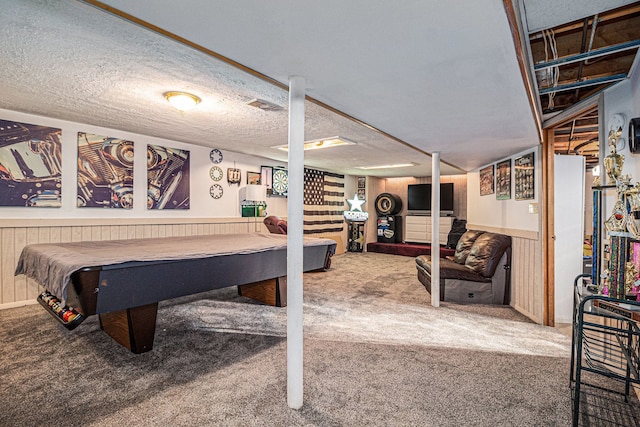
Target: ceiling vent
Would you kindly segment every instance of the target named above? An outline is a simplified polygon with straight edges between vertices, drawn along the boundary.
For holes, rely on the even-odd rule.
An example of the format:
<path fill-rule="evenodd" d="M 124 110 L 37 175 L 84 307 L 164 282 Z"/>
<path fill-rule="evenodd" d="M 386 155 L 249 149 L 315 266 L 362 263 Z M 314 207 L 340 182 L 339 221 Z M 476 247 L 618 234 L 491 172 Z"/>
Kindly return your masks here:
<path fill-rule="evenodd" d="M 284 109 L 280 106 L 260 99 L 252 99 L 251 101 L 247 102 L 247 105 L 266 111 L 278 111 Z"/>

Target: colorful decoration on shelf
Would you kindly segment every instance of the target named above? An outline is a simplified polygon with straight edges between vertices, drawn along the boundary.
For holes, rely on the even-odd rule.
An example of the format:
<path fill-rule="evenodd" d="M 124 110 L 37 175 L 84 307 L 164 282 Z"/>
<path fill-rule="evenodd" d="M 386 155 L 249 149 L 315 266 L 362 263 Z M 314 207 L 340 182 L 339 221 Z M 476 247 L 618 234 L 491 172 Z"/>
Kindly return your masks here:
<path fill-rule="evenodd" d="M 632 295 L 633 288 L 634 288 L 638 272 L 635 265 L 633 261 L 628 261 L 625 265 L 625 295 Z"/>
<path fill-rule="evenodd" d="M 622 170 L 624 163 L 624 156 L 617 153 L 617 148 L 622 131 L 624 120 L 621 115 L 614 115 L 609 126 L 608 142 L 610 153 L 604 160 L 604 165 L 607 176 L 611 182 L 615 183 L 616 193 L 616 200 L 611 214 L 604 223 L 606 229 L 610 237 L 610 254 L 607 269 L 603 270 L 600 279 L 599 293 L 612 298 L 624 299 L 629 298 L 638 299 L 638 293 L 640 258 L 640 233 L 636 217 L 636 212 L 640 212 L 640 183 L 631 184 L 632 175 L 622 175 Z"/>
<path fill-rule="evenodd" d="M 624 156 L 617 153 L 615 142 L 610 139 L 609 144 L 610 154 L 604 158 L 604 165 L 607 175 L 612 182 L 615 182 L 621 174 L 625 159 Z"/>
<path fill-rule="evenodd" d="M 615 204 L 611 215 L 605 222 L 605 226 L 608 232 L 618 232 L 622 233 L 627 232 L 636 238 L 640 238 L 640 233 L 633 214 L 640 211 L 640 183 L 631 184 L 631 175 L 622 175 L 622 170 L 625 160 L 624 156 L 617 153 L 617 144 L 622 132 L 619 115 L 615 115 L 609 126 L 608 142 L 610 154 L 604 158 L 604 165 L 607 176 L 611 181 L 615 183 L 617 192 L 617 200 Z"/>
<path fill-rule="evenodd" d="M 610 273 L 608 269 L 605 269 L 601 274 L 601 279 L 599 289 L 599 294 L 607 296 L 609 295 L 610 279 Z"/>

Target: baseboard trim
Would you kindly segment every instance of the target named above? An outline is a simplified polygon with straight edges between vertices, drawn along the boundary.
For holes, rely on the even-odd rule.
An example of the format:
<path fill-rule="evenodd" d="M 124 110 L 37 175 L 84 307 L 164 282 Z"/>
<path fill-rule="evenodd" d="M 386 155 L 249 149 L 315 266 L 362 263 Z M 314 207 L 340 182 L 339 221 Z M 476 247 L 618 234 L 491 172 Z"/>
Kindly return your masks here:
<path fill-rule="evenodd" d="M 13 302 L 8 303 L 0 304 L 0 310 L 16 308 L 37 304 L 37 300 L 35 298 L 30 300 L 25 300 Z"/>

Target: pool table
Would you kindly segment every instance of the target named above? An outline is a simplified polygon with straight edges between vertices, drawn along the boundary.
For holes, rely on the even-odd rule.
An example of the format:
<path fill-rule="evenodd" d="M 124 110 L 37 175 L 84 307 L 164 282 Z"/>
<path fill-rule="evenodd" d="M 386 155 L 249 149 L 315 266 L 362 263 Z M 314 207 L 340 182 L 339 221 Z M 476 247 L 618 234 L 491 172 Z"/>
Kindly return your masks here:
<path fill-rule="evenodd" d="M 286 306 L 286 278 L 287 262 L 286 235 L 253 233 L 241 234 L 161 238 L 28 245 L 23 249 L 15 274 L 25 274 L 37 281 L 49 292 L 57 297 L 61 305 L 80 314 L 72 326 L 77 326 L 83 317 L 99 314 L 101 328 L 115 340 L 134 353 L 142 353 L 152 349 L 155 329 L 158 301 L 236 285 L 240 294 L 273 305 Z M 303 271 L 321 270 L 329 264 L 330 257 L 335 253 L 336 242 L 329 239 L 304 238 Z"/>

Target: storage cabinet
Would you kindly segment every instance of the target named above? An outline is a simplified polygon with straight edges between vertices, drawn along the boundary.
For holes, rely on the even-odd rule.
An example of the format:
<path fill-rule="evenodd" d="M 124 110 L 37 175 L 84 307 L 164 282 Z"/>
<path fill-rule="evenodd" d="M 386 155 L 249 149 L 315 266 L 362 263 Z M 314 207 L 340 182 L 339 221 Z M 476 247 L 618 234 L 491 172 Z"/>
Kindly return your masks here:
<path fill-rule="evenodd" d="M 431 231 L 432 217 L 425 215 L 407 215 L 405 219 L 405 242 L 424 243 L 432 243 L 432 238 Z M 453 217 L 440 217 L 439 230 L 439 236 L 440 244 L 446 244 L 448 235 L 452 227 Z"/>
<path fill-rule="evenodd" d="M 572 389 L 573 426 L 583 425 L 640 426 L 640 405 L 636 393 L 640 392 L 640 354 L 640 302 L 617 299 L 591 293 L 582 285 L 582 275 L 576 279 L 573 320 L 571 370 L 570 378 Z"/>

